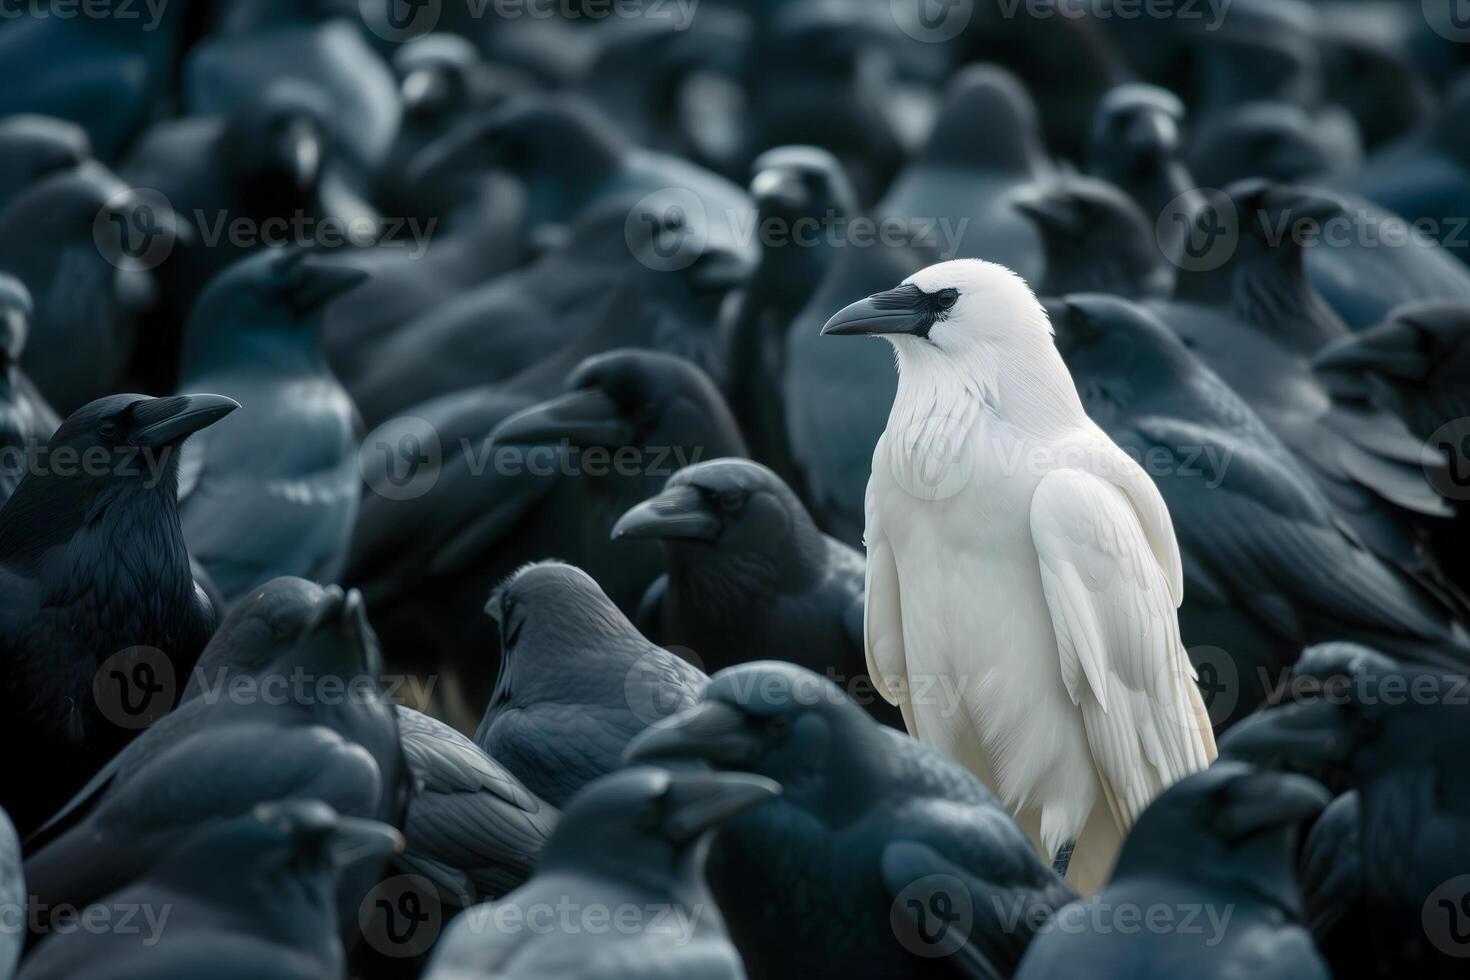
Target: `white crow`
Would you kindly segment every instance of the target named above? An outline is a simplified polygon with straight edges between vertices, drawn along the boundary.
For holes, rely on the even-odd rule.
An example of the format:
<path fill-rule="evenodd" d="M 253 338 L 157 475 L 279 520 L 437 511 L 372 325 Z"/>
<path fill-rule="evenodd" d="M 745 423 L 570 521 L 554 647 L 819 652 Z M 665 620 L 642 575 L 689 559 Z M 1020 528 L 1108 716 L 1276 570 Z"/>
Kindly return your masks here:
<path fill-rule="evenodd" d="M 866 500 L 867 577 L 864 633 L 868 669 L 880 693 L 901 707 L 910 733 L 963 763 L 999 795 L 1042 852 L 1085 894 L 1103 885 L 1127 829 L 1157 793 L 1215 758 L 1215 742 L 1178 629 L 1176 610 L 1183 592 L 1180 555 L 1167 508 L 1148 475 L 1087 417 L 1054 341 L 1046 313 L 1024 281 L 1002 266 L 975 259 L 931 265 L 893 289 L 852 304 L 830 319 L 822 333 L 882 335 L 896 350 L 900 382 L 886 429 L 876 446 Z"/>

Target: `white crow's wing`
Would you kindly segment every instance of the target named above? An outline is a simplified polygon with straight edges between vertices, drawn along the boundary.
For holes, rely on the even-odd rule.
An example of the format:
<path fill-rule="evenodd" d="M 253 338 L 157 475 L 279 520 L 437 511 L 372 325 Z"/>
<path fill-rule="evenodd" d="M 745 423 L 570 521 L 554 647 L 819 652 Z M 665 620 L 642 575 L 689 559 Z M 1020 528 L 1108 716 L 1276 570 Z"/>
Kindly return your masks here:
<path fill-rule="evenodd" d="M 915 734 L 916 730 L 908 697 L 907 668 L 904 646 L 898 572 L 892 548 L 879 524 L 875 490 L 870 479 L 865 500 L 865 544 L 867 549 L 863 627 L 863 642 L 869 675 L 879 693 L 890 703 L 900 707 L 910 734 Z"/>
<path fill-rule="evenodd" d="M 1170 574 L 1162 566 L 1131 495 L 1114 482 L 1077 469 L 1059 469 L 1046 475 L 1035 490 L 1030 517 L 1044 591 L 1056 636 L 1063 680 L 1074 704 L 1080 708 L 1093 759 L 1117 823 L 1125 831 L 1162 788 L 1209 764 L 1214 755 L 1213 737 L 1194 685 L 1192 668 L 1180 639 Z"/>

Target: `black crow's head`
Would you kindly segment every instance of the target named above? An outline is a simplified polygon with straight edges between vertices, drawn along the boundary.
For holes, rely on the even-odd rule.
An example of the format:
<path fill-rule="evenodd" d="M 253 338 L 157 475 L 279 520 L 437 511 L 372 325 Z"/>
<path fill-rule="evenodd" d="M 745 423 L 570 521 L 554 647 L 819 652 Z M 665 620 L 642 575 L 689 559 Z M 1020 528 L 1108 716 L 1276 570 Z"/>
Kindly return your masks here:
<path fill-rule="evenodd" d="M 783 146 L 763 152 L 753 163 L 749 190 L 757 205 L 761 219 L 775 219 L 791 224 L 801 219 L 819 219 L 831 215 L 843 217 L 853 215 L 858 207 L 856 192 L 840 162 L 827 150 L 812 146 Z"/>
<path fill-rule="evenodd" d="M 409 124 L 424 125 L 448 120 L 471 106 L 474 95 L 471 73 L 481 62 L 481 55 L 468 40 L 451 33 L 431 33 L 402 45 L 393 56 L 393 68 L 399 80 L 399 93 L 405 119 Z"/>
<path fill-rule="evenodd" d="M 1321 126 L 1299 107 L 1277 102 L 1247 103 L 1208 121 L 1194 138 L 1188 158 L 1191 170 L 1201 186 L 1218 187 L 1243 178 L 1260 178 L 1289 183 L 1340 170 L 1351 170 L 1360 148 Z"/>
<path fill-rule="evenodd" d="M 920 154 L 926 161 L 970 168 L 1020 174 L 1032 173 L 1045 163 L 1038 111 L 1024 85 L 1010 72 L 993 65 L 973 65 L 963 69 L 954 76 L 945 93 L 929 139 Z"/>
<path fill-rule="evenodd" d="M 315 192 L 331 150 L 331 104 L 315 89 L 295 82 L 279 80 L 235 111 L 228 120 L 222 141 L 220 166 L 228 169 L 240 183 L 237 192 L 253 203 L 305 201 Z"/>
<path fill-rule="evenodd" d="M 1150 172 L 1163 163 L 1177 158 L 1182 148 L 1181 128 L 1185 118 L 1185 109 L 1181 100 L 1170 91 L 1150 85 L 1132 83 L 1116 87 L 1106 94 L 1095 111 L 1089 145 L 1089 168 L 1115 182 L 1123 182 L 1128 176 Z"/>
<path fill-rule="evenodd" d="M 120 462 L 141 456 L 167 457 L 177 466 L 177 449 L 188 436 L 219 421 L 241 406 L 226 396 L 211 394 L 178 395 L 158 398 L 134 394 L 117 394 L 98 399 L 78 409 L 61 424 L 48 445 L 48 455 L 53 457 L 50 476 L 96 486 L 96 490 L 148 480 L 148 468 L 140 463 L 137 472 Z M 82 462 L 74 474 L 61 463 L 76 456 Z"/>
<path fill-rule="evenodd" d="M 582 873 L 595 870 L 637 880 L 666 875 L 675 880 L 700 873 L 710 836 L 725 822 L 741 812 L 779 795 L 780 788 L 769 779 L 752 774 L 681 769 L 676 771 L 632 765 L 589 784 L 568 803 L 542 857 L 542 866 Z"/>
<path fill-rule="evenodd" d="M 521 668 L 537 672 L 536 661 L 549 661 L 563 654 L 579 656 L 591 642 L 640 637 L 633 626 L 589 574 L 576 567 L 556 561 L 544 561 L 522 567 L 491 593 L 484 611 L 498 624 L 502 654 L 501 681 L 508 685 Z"/>
<path fill-rule="evenodd" d="M 369 279 L 366 271 L 321 257 L 302 247 L 266 248 L 235 263 L 210 281 L 191 313 L 185 339 L 184 364 L 195 367 L 208 363 L 223 367 L 277 350 L 316 350 L 319 343 L 316 327 L 320 325 L 324 309 L 335 299 Z"/>
<path fill-rule="evenodd" d="M 629 464 L 641 474 L 654 462 L 643 450 L 654 449 L 668 456 L 663 463 L 694 461 L 703 456 L 743 452 L 743 441 L 721 394 L 707 375 L 684 359 L 669 354 L 643 350 L 618 350 L 587 358 L 566 378 L 567 393 L 515 414 L 500 424 L 491 435 L 492 442 L 501 446 L 561 443 L 580 448 L 595 447 L 616 450 L 627 447 L 640 450 L 638 462 Z"/>
<path fill-rule="evenodd" d="M 718 459 L 684 468 L 670 478 L 663 491 L 626 512 L 611 531 L 614 540 L 660 540 L 675 563 L 717 561 L 727 557 L 734 573 L 776 583 L 800 584 L 804 573 L 817 574 L 826 542 L 797 497 L 774 472 L 758 463 L 742 459 Z"/>
<path fill-rule="evenodd" d="M 796 665 L 778 661 L 760 661 L 726 669 L 712 676 L 700 703 L 654 725 L 628 745 L 627 759 L 652 764 L 676 760 L 701 760 L 719 769 L 752 772 L 774 779 L 781 785 L 783 798 L 834 828 L 859 818 L 877 799 L 892 756 L 891 735 L 831 681 Z"/>
<path fill-rule="evenodd" d="M 1135 413 L 1159 392 L 1176 390 L 1180 383 L 1193 376 L 1201 368 L 1195 357 L 1167 327 L 1145 308 L 1127 300 L 1109 295 L 1083 293 L 1047 301 L 1048 311 L 1058 349 L 1066 363 L 1090 417 L 1105 426 L 1118 417 Z"/>
<path fill-rule="evenodd" d="M 1398 308 L 1380 325 L 1356 332 L 1324 348 L 1313 360 L 1318 369 L 1377 375 L 1405 388 L 1426 384 L 1436 376 L 1462 389 L 1470 382 L 1465 372 L 1470 363 L 1470 305 L 1451 302 L 1425 302 Z"/>

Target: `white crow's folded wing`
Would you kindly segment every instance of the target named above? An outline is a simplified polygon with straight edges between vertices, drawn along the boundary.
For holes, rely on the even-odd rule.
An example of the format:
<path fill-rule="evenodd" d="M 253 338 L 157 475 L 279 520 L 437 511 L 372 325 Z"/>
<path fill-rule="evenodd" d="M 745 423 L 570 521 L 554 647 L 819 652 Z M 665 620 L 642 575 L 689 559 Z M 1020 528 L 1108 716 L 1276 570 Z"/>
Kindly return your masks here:
<path fill-rule="evenodd" d="M 1171 575 L 1165 571 L 1130 495 L 1113 482 L 1077 469 L 1059 469 L 1043 477 L 1033 499 L 1030 518 L 1044 590 L 1056 636 L 1063 680 L 1074 704 L 1080 708 L 1093 758 L 1118 825 L 1126 830 L 1157 793 L 1180 778 L 1207 765 L 1214 756 L 1214 739 L 1194 686 L 1193 673 L 1179 635 Z"/>
<path fill-rule="evenodd" d="M 875 492 L 870 480 L 865 503 L 866 518 L 865 541 L 867 551 L 863 627 L 863 639 L 868 671 L 877 690 L 887 701 L 900 707 L 910 734 L 916 731 L 911 715 L 912 709 L 908 699 L 907 666 L 904 645 L 898 574 L 894 554 L 878 523 Z"/>

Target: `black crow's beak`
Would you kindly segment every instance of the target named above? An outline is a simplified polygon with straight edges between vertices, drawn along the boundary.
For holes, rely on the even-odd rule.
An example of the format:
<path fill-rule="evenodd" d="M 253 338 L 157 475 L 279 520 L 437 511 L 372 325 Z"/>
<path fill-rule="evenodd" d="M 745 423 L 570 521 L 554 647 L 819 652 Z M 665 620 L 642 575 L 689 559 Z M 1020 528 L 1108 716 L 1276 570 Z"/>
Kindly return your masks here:
<path fill-rule="evenodd" d="M 363 269 L 306 258 L 302 260 L 293 281 L 288 286 L 286 300 L 294 315 L 299 319 L 305 319 L 325 307 L 334 300 L 356 288 L 372 276 Z"/>
<path fill-rule="evenodd" d="M 617 405 L 600 388 L 587 388 L 576 390 L 512 415 L 492 431 L 490 438 L 492 444 L 501 445 L 555 443 L 566 441 L 572 445 L 614 447 L 629 445 L 636 436 L 633 426 L 624 419 Z"/>
<path fill-rule="evenodd" d="M 935 308 L 931 298 L 914 285 L 905 285 L 875 294 L 845 307 L 830 319 L 820 333 L 825 336 L 909 334 L 926 336 L 934 320 Z"/>
<path fill-rule="evenodd" d="M 1315 772 L 1339 766 L 1349 761 L 1355 749 L 1355 738 L 1342 709 L 1325 699 L 1314 700 L 1271 708 L 1245 719 L 1232 728 L 1220 742 L 1220 756 L 1263 765 L 1284 765 L 1294 769 Z"/>
<path fill-rule="evenodd" d="M 780 795 L 780 785 L 767 778 L 749 773 L 688 770 L 672 773 L 667 792 L 662 829 L 668 840 L 689 841 L 720 825 L 735 815 Z"/>
<path fill-rule="evenodd" d="M 211 394 L 195 394 L 159 398 L 137 404 L 133 409 L 134 420 L 141 426 L 134 431 L 133 442 L 142 448 L 156 448 L 180 442 L 189 435 L 213 424 L 240 407 L 238 402 L 226 396 Z"/>
<path fill-rule="evenodd" d="M 279 133 L 275 149 L 277 162 L 296 192 L 307 192 L 317 185 L 322 169 L 322 163 L 325 150 L 320 130 L 315 120 L 303 114 L 290 120 Z"/>
<path fill-rule="evenodd" d="M 758 172 L 749 184 L 749 189 L 758 206 L 773 204 L 785 209 L 794 210 L 805 207 L 809 199 L 806 187 L 799 173 L 785 168 L 772 168 Z"/>
<path fill-rule="evenodd" d="M 704 496 L 697 488 L 686 485 L 668 488 L 658 495 L 639 504 L 627 511 L 614 526 L 611 533 L 612 540 L 669 539 L 711 541 L 717 538 L 723 529 L 723 523 Z"/>
<path fill-rule="evenodd" d="M 327 839 L 328 854 L 333 865 L 340 868 L 349 866 L 365 860 L 387 857 L 402 851 L 405 845 L 403 836 L 390 825 L 376 821 L 344 816 L 338 818 L 328 832 Z"/>
<path fill-rule="evenodd" d="M 1420 330 L 1413 323 L 1402 320 L 1394 320 L 1371 329 L 1344 337 L 1325 346 L 1313 359 L 1314 368 L 1325 371 L 1372 372 L 1396 379 L 1412 381 L 1423 380 L 1432 364 L 1420 349 Z"/>
<path fill-rule="evenodd" d="M 1226 841 L 1236 841 L 1259 831 L 1298 824 L 1315 818 L 1331 801 L 1332 795 L 1324 786 L 1305 776 L 1289 773 L 1262 771 L 1243 778 L 1233 785 L 1227 802 L 1214 818 L 1215 831 Z"/>
<path fill-rule="evenodd" d="M 1087 230 L 1082 216 L 1071 200 L 1061 193 L 1041 190 L 1012 199 L 1012 206 L 1042 229 L 1056 232 L 1069 237 L 1079 236 Z"/>
<path fill-rule="evenodd" d="M 411 118 L 434 116 L 449 104 L 452 94 L 452 88 L 441 71 L 422 67 L 410 72 L 400 83 L 400 98 L 405 116 Z"/>
<path fill-rule="evenodd" d="M 1146 111 L 1141 112 L 1128 124 L 1125 136 L 1126 144 L 1135 151 L 1155 151 L 1175 149 L 1179 142 L 1179 128 L 1177 122 L 1163 111 Z"/>
<path fill-rule="evenodd" d="M 722 768 L 747 769 L 755 765 L 764 751 L 764 742 L 759 733 L 752 728 L 745 713 L 723 701 L 705 701 L 649 727 L 628 745 L 624 755 L 625 762 L 655 762 L 673 760 L 700 760 Z"/>

